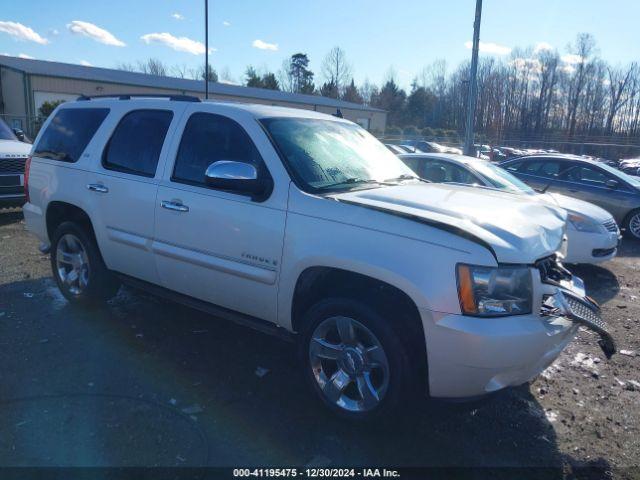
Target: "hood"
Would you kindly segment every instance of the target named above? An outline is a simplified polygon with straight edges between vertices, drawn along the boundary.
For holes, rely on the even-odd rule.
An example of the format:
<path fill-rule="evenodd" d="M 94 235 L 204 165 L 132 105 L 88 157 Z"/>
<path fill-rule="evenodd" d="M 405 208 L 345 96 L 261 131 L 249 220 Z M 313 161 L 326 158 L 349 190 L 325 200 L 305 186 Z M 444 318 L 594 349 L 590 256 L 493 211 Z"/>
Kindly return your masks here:
<path fill-rule="evenodd" d="M 366 190 L 355 191 L 332 195 L 334 199 L 408 217 L 451 231 L 458 232 L 464 237 L 471 237 L 477 242 L 490 248 L 500 263 L 530 264 L 559 250 L 565 233 L 566 212 L 549 204 L 533 201 L 525 196 L 518 196 L 498 191 L 470 188 L 463 186 L 444 184 L 407 183 L 402 185 Z"/>
<path fill-rule="evenodd" d="M 613 219 L 612 215 L 608 212 L 600 207 L 588 202 L 564 195 L 556 193 L 547 193 L 543 195 L 538 195 L 541 199 L 566 210 L 573 213 L 577 213 L 590 218 L 595 222 L 601 224 Z"/>
<path fill-rule="evenodd" d="M 28 156 L 31 150 L 32 145 L 27 143 L 22 142 L 13 140 L 0 140 L 0 159 L 8 157 L 24 157 Z"/>

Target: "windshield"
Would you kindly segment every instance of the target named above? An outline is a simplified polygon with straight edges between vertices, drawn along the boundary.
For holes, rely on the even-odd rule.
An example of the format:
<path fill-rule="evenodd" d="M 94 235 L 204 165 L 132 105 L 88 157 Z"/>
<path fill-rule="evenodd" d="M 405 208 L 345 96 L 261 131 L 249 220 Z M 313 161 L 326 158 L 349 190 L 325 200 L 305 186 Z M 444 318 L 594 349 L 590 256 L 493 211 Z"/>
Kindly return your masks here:
<path fill-rule="evenodd" d="M 603 162 L 604 163 L 598 163 L 598 166 L 620 179 L 635 187 L 640 188 L 640 180 L 636 177 L 631 176 L 625 173 L 610 166 Z"/>
<path fill-rule="evenodd" d="M 502 168 L 488 162 L 482 161 L 477 161 L 470 165 L 475 169 L 475 170 L 486 178 L 490 182 L 493 187 L 514 192 L 520 192 L 528 194 L 535 194 L 536 192 L 526 184 Z"/>
<path fill-rule="evenodd" d="M 302 189 L 314 191 L 323 191 L 336 189 L 369 188 L 378 186 L 377 182 L 382 182 L 404 176 L 416 176 L 413 172 L 381 143 L 361 127 L 355 124 L 330 120 L 291 118 L 271 118 L 261 120 L 284 157 L 290 171 Z"/>
<path fill-rule="evenodd" d="M 8 126 L 4 121 L 5 120 L 0 119 L 0 140 L 12 140 L 16 141 L 18 140 L 11 129 Z"/>

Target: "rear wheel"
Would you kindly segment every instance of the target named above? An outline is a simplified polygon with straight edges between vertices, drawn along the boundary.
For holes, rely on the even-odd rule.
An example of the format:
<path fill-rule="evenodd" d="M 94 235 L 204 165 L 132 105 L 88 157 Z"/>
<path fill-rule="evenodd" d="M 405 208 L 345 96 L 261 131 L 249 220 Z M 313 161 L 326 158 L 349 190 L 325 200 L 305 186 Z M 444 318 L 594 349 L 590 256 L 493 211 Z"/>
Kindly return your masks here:
<path fill-rule="evenodd" d="M 406 406 L 409 402 L 411 395 L 410 385 L 412 377 L 411 370 L 405 347 L 390 325 L 389 321 L 362 303 L 347 299 L 334 298 L 321 301 L 312 307 L 305 316 L 305 330 L 302 336 L 301 355 L 307 379 L 315 393 L 326 406 L 339 415 L 355 420 L 362 420 L 383 416 L 393 416 L 401 405 Z"/>
<path fill-rule="evenodd" d="M 106 301 L 117 293 L 119 286 L 119 282 L 108 270 L 104 264 L 93 235 L 87 232 L 85 228 L 73 222 L 64 222 L 56 228 L 53 238 L 51 249 L 51 263 L 53 276 L 61 292 L 70 302 L 88 304 Z"/>
<path fill-rule="evenodd" d="M 636 209 L 629 214 L 627 218 L 625 226 L 627 234 L 636 239 L 640 241 L 640 209 Z"/>

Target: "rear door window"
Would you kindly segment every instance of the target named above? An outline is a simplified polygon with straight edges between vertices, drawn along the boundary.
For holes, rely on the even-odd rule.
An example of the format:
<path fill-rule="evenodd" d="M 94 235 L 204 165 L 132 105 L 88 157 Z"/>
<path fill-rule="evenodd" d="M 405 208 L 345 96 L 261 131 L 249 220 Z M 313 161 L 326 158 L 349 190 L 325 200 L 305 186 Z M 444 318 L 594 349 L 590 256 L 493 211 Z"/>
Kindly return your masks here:
<path fill-rule="evenodd" d="M 128 113 L 121 119 L 105 148 L 102 161 L 104 168 L 121 172 L 148 177 L 154 177 L 164 141 L 173 116 L 173 112 L 164 110 L 136 110 Z"/>
<path fill-rule="evenodd" d="M 34 156 L 73 163 L 79 160 L 87 145 L 108 114 L 110 109 L 104 108 L 66 108 L 58 111 L 49 124 L 34 149 Z"/>

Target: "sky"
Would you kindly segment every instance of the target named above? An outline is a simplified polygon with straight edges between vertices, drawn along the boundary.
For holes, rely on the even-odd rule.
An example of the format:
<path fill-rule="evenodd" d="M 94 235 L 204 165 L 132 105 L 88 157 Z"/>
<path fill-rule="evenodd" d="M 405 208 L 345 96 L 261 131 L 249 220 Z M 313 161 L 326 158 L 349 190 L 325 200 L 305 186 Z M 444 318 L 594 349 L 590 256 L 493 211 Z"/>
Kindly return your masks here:
<path fill-rule="evenodd" d="M 450 69 L 469 57 L 476 0 L 449 0 L 445 2 L 432 0 L 209 0 L 209 32 L 210 62 L 218 72 L 224 71 L 236 82 L 241 83 L 248 64 L 260 70 L 277 71 L 292 53 L 308 53 L 318 82 L 323 58 L 332 47 L 340 46 L 345 52 L 357 84 L 367 80 L 379 84 L 392 73 L 405 89 L 423 68 L 438 59 L 445 59 Z M 110 0 L 105 2 L 73 0 L 0 0 L 0 54 L 113 68 L 118 62 L 131 63 L 151 57 L 158 58 L 168 65 L 179 65 L 194 69 L 204 63 L 204 0 Z M 615 65 L 640 60 L 640 43 L 637 38 L 637 20 L 640 16 L 640 0 L 534 0 L 484 0 L 481 31 L 481 55 L 507 58 L 515 47 L 557 48 L 562 54 L 567 53 L 567 46 L 581 31 L 595 35 L 600 56 Z"/>

